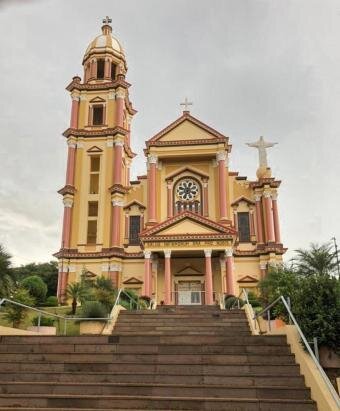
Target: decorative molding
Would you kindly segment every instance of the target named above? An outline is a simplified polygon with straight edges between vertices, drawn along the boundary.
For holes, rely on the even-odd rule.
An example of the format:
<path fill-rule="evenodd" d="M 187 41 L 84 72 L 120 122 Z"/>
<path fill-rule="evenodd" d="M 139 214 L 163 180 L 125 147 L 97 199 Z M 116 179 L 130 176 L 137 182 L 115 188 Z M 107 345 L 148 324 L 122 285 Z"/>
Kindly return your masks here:
<path fill-rule="evenodd" d="M 65 194 L 73 195 L 75 194 L 76 190 L 74 186 L 70 185 L 65 185 L 62 189 L 58 190 L 58 193 L 62 195 L 67 195 Z"/>
<path fill-rule="evenodd" d="M 232 248 L 228 248 L 225 250 L 225 254 L 226 258 L 231 257 L 233 256 L 233 252 Z"/>
<path fill-rule="evenodd" d="M 76 145 L 78 149 L 84 148 L 84 143 L 80 142 L 77 142 Z"/>
<path fill-rule="evenodd" d="M 118 89 L 115 94 L 116 94 L 116 99 L 125 99 L 125 94 L 126 96 L 125 90 L 119 89 Z"/>
<path fill-rule="evenodd" d="M 149 154 L 148 157 L 148 164 L 157 164 L 158 159 L 157 155 L 151 154 Z"/>
<path fill-rule="evenodd" d="M 124 142 L 120 140 L 115 140 L 114 143 L 115 146 L 118 146 L 123 147 L 124 146 Z"/>
<path fill-rule="evenodd" d="M 244 202 L 245 202 L 249 205 L 254 205 L 254 202 L 252 201 L 248 198 L 244 196 L 237 198 L 232 204 L 231 202 L 231 206 L 238 206 L 239 203 L 243 201 Z"/>
<path fill-rule="evenodd" d="M 67 143 L 68 147 L 71 148 L 75 148 L 77 147 L 77 143 L 72 140 L 68 140 Z"/>
<path fill-rule="evenodd" d="M 101 267 L 102 272 L 108 272 L 109 270 L 109 264 L 107 263 L 103 263 Z"/>
<path fill-rule="evenodd" d="M 272 192 L 272 200 L 276 201 L 278 197 L 278 193 L 276 192 Z"/>
<path fill-rule="evenodd" d="M 264 191 L 263 194 L 264 198 L 270 198 L 272 194 L 270 191 Z"/>
<path fill-rule="evenodd" d="M 89 153 L 97 153 L 102 152 L 104 151 L 97 146 L 93 146 L 86 151 Z"/>
<path fill-rule="evenodd" d="M 110 91 L 108 94 L 108 99 L 111 100 L 115 100 L 116 95 L 115 91 Z"/>
<path fill-rule="evenodd" d="M 212 253 L 212 249 L 204 249 L 204 253 L 205 257 L 211 257 Z"/>
<path fill-rule="evenodd" d="M 261 200 L 262 195 L 259 193 L 255 193 L 254 196 L 255 202 L 260 202 Z"/>
<path fill-rule="evenodd" d="M 225 151 L 220 151 L 216 153 L 216 159 L 218 162 L 223 160 L 224 161 L 226 160 L 227 156 Z"/>
<path fill-rule="evenodd" d="M 171 250 L 167 249 L 162 251 L 164 251 L 164 254 L 165 258 L 170 258 L 171 256 Z"/>
<path fill-rule="evenodd" d="M 151 253 L 152 255 L 151 251 L 148 251 L 144 250 L 144 258 L 146 259 L 150 259 L 151 257 Z"/>
<path fill-rule="evenodd" d="M 113 139 L 107 139 L 106 141 L 106 145 L 108 148 L 112 148 L 114 145 Z"/>
<path fill-rule="evenodd" d="M 115 206 L 122 207 L 124 206 L 124 202 L 122 200 L 118 200 L 114 199 L 112 201 L 112 206 L 115 207 Z"/>
<path fill-rule="evenodd" d="M 111 263 L 109 267 L 110 272 L 111 271 L 115 271 L 120 272 L 122 271 L 122 265 L 119 263 Z"/>
<path fill-rule="evenodd" d="M 68 208 L 72 208 L 73 204 L 73 199 L 69 198 L 63 198 L 63 201 L 64 207 Z"/>
<path fill-rule="evenodd" d="M 68 268 L 68 272 L 71 273 L 76 272 L 76 267 L 73 265 L 69 265 Z"/>
<path fill-rule="evenodd" d="M 261 270 L 265 270 L 267 267 L 267 262 L 260 262 L 260 264 L 259 265 Z"/>

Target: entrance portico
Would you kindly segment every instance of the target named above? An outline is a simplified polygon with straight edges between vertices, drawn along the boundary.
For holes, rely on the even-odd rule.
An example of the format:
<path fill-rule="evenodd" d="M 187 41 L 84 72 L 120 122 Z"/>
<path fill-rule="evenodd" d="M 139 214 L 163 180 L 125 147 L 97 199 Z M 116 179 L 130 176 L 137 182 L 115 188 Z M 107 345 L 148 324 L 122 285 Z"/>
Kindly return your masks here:
<path fill-rule="evenodd" d="M 143 243 L 145 259 L 144 284 L 145 295 L 166 305 L 179 304 L 205 304 L 210 305 L 214 304 L 218 293 L 234 293 L 233 256 L 233 247 L 235 236 L 233 228 L 216 223 L 187 211 L 160 224 L 142 232 L 140 237 Z M 158 259 L 156 272 L 151 272 L 151 259 L 157 255 Z M 222 259 L 224 268 L 219 263 Z M 173 229 L 177 234 L 172 234 Z"/>

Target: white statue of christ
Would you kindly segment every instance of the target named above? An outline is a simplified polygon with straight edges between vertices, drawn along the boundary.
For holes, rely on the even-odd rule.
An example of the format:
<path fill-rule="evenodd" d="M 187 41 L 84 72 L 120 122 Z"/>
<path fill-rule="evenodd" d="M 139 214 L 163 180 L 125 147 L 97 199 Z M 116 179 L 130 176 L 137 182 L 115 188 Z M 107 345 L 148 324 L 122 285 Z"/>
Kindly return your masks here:
<path fill-rule="evenodd" d="M 268 166 L 266 149 L 272 147 L 278 143 L 273 143 L 264 141 L 263 137 L 261 136 L 257 142 L 251 143 L 246 143 L 248 146 L 257 148 L 259 153 L 259 168 L 267 168 Z"/>

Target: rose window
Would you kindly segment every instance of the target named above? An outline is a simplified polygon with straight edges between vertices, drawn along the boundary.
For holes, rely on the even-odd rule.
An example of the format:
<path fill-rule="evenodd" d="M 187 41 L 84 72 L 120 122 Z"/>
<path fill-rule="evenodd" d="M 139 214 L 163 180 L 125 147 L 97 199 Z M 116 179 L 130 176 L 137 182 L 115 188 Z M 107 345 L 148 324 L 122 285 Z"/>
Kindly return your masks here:
<path fill-rule="evenodd" d="M 191 178 L 184 178 L 177 182 L 174 188 L 174 214 L 180 213 L 184 211 L 189 211 L 201 214 L 201 187 L 199 183 L 195 179 Z"/>
<path fill-rule="evenodd" d="M 197 196 L 199 192 L 199 189 L 195 181 L 194 181 L 190 179 L 186 179 L 186 180 L 181 181 L 179 185 L 177 187 L 177 195 L 181 200 L 190 201 L 194 200 Z"/>

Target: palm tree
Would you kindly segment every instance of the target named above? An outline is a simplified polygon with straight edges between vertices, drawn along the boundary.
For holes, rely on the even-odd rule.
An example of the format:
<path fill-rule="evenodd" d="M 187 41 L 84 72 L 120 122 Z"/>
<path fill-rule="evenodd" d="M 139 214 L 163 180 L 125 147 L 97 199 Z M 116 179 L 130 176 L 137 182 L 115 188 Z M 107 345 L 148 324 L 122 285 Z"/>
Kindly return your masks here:
<path fill-rule="evenodd" d="M 330 275 L 334 273 L 337 267 L 337 252 L 333 251 L 332 245 L 329 243 L 324 244 L 319 246 L 318 244 L 312 243 L 309 250 L 301 249 L 294 250 L 298 255 L 294 260 L 297 271 L 301 274 L 305 276 L 318 275 Z"/>
<path fill-rule="evenodd" d="M 15 284 L 15 274 L 11 266 L 11 255 L 6 251 L 4 247 L 0 244 L 0 298 L 9 297 L 14 284 Z"/>
<path fill-rule="evenodd" d="M 78 282 L 74 283 L 68 284 L 66 291 L 68 298 L 69 296 L 72 300 L 72 315 L 75 315 L 76 313 L 77 306 L 77 302 L 83 302 L 86 298 L 88 295 L 88 289 L 81 282 Z"/>

